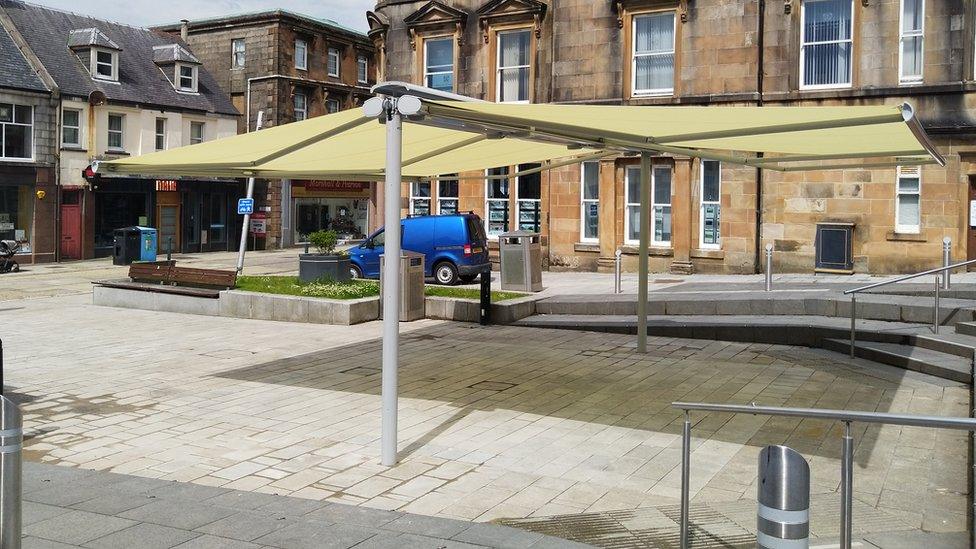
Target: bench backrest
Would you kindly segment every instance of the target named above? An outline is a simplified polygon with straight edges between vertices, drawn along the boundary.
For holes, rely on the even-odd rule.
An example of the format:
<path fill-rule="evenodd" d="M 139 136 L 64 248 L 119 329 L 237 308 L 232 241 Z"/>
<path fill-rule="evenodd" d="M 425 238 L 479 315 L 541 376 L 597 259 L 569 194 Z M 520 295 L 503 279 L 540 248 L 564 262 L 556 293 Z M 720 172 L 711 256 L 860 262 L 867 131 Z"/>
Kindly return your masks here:
<path fill-rule="evenodd" d="M 175 266 L 175 262 L 160 261 L 156 262 L 134 263 L 130 265 L 129 276 L 133 281 L 140 282 L 166 283 L 185 286 L 208 288 L 223 288 L 230 289 L 236 286 L 236 272 L 223 270 L 180 267 Z"/>

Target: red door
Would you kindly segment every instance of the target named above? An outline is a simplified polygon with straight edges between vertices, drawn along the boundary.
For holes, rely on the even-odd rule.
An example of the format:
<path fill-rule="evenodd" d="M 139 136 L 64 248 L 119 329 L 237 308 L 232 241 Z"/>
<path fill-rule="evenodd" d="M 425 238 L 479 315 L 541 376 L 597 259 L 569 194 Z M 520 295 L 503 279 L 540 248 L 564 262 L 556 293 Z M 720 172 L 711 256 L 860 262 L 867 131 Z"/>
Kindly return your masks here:
<path fill-rule="evenodd" d="M 82 253 L 81 237 L 82 227 L 80 199 L 80 191 L 64 191 L 61 209 L 61 217 L 62 221 L 60 245 L 61 256 L 62 260 L 81 259 Z"/>

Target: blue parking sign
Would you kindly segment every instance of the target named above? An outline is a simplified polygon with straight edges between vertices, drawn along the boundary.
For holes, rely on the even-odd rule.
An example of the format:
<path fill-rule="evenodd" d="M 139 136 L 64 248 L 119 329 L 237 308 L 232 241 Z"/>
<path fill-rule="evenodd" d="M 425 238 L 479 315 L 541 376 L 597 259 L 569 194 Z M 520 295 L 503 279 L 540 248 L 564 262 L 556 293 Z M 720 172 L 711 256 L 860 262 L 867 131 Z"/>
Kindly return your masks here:
<path fill-rule="evenodd" d="M 241 198 L 238 201 L 237 213 L 241 215 L 246 215 L 253 214 L 254 210 L 254 198 Z"/>

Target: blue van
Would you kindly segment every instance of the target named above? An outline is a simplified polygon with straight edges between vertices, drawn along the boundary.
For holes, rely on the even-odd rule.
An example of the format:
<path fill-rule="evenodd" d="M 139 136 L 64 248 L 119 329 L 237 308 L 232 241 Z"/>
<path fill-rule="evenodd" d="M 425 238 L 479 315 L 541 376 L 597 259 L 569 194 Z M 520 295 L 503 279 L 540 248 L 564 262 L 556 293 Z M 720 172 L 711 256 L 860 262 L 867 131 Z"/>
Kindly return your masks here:
<path fill-rule="evenodd" d="M 425 254 L 425 276 L 434 278 L 438 284 L 451 285 L 459 282 L 472 283 L 482 271 L 490 267 L 486 234 L 481 218 L 475 214 L 420 216 L 401 220 L 401 234 L 402 249 Z M 356 278 L 380 278 L 380 257 L 384 252 L 384 229 L 380 228 L 361 244 L 348 250 L 351 264 L 351 275 Z"/>

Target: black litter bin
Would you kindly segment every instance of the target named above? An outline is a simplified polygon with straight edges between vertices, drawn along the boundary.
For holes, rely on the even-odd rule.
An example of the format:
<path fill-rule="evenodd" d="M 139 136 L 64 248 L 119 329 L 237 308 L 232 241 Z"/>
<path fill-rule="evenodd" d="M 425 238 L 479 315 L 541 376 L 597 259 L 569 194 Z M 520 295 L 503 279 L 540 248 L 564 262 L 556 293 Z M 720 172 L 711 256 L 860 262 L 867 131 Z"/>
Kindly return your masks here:
<path fill-rule="evenodd" d="M 113 265 L 127 265 L 139 260 L 141 256 L 141 231 L 139 227 L 128 227 L 114 230 L 114 240 Z"/>

